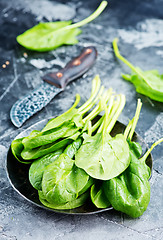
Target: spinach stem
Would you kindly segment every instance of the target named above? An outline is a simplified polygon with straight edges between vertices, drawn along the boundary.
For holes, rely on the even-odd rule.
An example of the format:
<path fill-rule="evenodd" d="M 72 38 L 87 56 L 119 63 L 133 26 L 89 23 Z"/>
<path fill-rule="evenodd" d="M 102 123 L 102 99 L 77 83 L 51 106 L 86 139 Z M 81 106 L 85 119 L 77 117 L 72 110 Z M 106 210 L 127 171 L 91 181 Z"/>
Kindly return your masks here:
<path fill-rule="evenodd" d="M 108 102 L 110 97 L 111 97 L 112 91 L 110 88 L 109 90 L 105 92 L 102 96 L 102 98 L 100 92 L 99 93 L 99 97 L 97 96 L 98 97 L 96 101 L 96 103 L 98 99 L 100 99 L 99 103 L 96 106 L 83 120 L 85 122 L 89 120 L 91 120 L 97 116 L 100 112 L 104 110 L 104 107 L 103 106 L 106 101 L 106 103 Z M 102 85 L 102 89 L 101 87 L 102 92 L 103 92 L 104 89 Z"/>
<path fill-rule="evenodd" d="M 137 123 L 139 118 L 140 112 L 142 105 L 142 103 L 140 99 L 138 99 L 137 104 L 137 106 L 134 118 L 133 119 L 132 125 L 130 130 L 128 138 L 129 138 L 131 141 L 133 136 Z"/>
<path fill-rule="evenodd" d="M 92 92 L 90 97 L 82 106 L 78 108 L 79 113 L 82 114 L 86 112 L 87 111 L 89 110 L 86 110 L 90 105 L 96 97 L 99 91 L 101 83 L 101 81 L 98 75 L 97 74 L 93 80 L 92 87 Z"/>
<path fill-rule="evenodd" d="M 104 87 L 102 86 L 98 94 L 92 103 L 88 105 L 89 106 L 85 109 L 84 110 L 82 113 L 82 115 L 89 111 L 101 97 L 102 94 L 104 90 Z M 90 117 L 89 116 L 94 114 L 94 110 L 95 112 L 99 107 L 98 106 L 100 105 L 97 105 L 83 120 L 86 121 L 88 117 L 89 119 Z"/>
<path fill-rule="evenodd" d="M 88 123 L 88 135 L 91 136 L 92 134 L 92 125 L 90 120 Z"/>
<path fill-rule="evenodd" d="M 113 112 L 115 112 L 112 114 L 114 115 L 109 117 L 110 121 L 107 128 L 107 132 L 110 133 L 114 126 L 117 120 L 123 109 L 125 105 L 126 100 L 125 95 L 121 94 L 117 96 L 118 100 L 117 98 L 117 102 L 115 106 L 116 106 Z"/>
<path fill-rule="evenodd" d="M 152 87 L 149 83 L 149 82 L 143 74 L 136 68 L 126 59 L 120 54 L 117 43 L 118 42 L 118 38 L 115 38 L 113 41 L 113 46 L 114 52 L 117 58 L 118 58 L 127 65 L 139 76 L 143 79 L 150 88 L 152 88 Z"/>
<path fill-rule="evenodd" d="M 114 96 L 111 96 L 109 102 L 109 103 L 107 107 L 107 112 L 110 118 L 113 117 L 109 115 L 113 106 L 114 100 Z M 102 121 L 100 126 L 98 130 L 98 132 L 99 134 L 102 130 L 104 125 L 104 121 Z M 106 114 L 104 114 L 103 119 L 104 120 Z"/>
<path fill-rule="evenodd" d="M 104 115 L 102 116 L 101 117 L 92 127 L 92 132 L 93 132 L 98 129 L 99 125 L 100 127 L 103 122 L 104 118 L 105 115 Z"/>
<path fill-rule="evenodd" d="M 134 118 L 131 120 L 130 120 L 126 128 L 125 129 L 124 133 L 124 137 L 127 139 L 132 126 Z"/>
<path fill-rule="evenodd" d="M 150 148 L 149 150 L 148 148 L 148 150 L 141 159 L 140 157 L 140 159 L 142 162 L 146 160 L 148 156 L 155 147 L 162 142 L 163 142 L 163 138 L 160 139 L 153 144 L 152 145 Z"/>
<path fill-rule="evenodd" d="M 72 24 L 65 27 L 63 30 L 68 30 L 80 27 L 92 21 L 100 15 L 106 7 L 108 3 L 106 2 L 108 1 L 102 1 L 98 8 L 88 17 L 81 21 L 77 23 Z"/>

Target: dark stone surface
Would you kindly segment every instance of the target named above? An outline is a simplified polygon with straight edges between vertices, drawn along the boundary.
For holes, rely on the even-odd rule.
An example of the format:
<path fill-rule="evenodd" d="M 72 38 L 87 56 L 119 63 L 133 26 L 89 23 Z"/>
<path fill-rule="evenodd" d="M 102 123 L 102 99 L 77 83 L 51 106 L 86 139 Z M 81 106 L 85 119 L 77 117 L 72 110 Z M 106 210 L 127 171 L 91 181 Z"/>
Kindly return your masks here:
<path fill-rule="evenodd" d="M 0 6 L 0 239 L 15 240 L 66 239 L 126 239 L 163 239 L 163 233 L 163 149 L 161 144 L 153 152 L 154 169 L 151 181 L 151 200 L 146 212 L 139 219 L 132 219 L 115 211 L 111 211 L 90 216 L 72 216 L 56 214 L 36 207 L 26 201 L 11 187 L 6 174 L 6 160 L 7 152 L 11 142 L 17 134 L 31 125 L 45 118 L 60 114 L 70 107 L 74 101 L 76 92 L 82 95 L 82 101 L 87 100 L 91 87 L 91 80 L 95 74 L 99 74 L 105 87 L 112 87 L 118 92 L 124 93 L 127 99 L 126 106 L 120 119 L 123 123 L 127 124 L 128 118 L 132 118 L 135 111 L 137 98 L 141 98 L 143 103 L 140 119 L 137 126 L 137 131 L 145 140 L 150 145 L 163 135 L 163 105 L 137 93 L 131 84 L 121 79 L 120 74 L 129 70 L 114 58 L 111 43 L 114 37 L 118 37 L 121 53 L 125 56 L 134 64 L 144 69 L 157 69 L 162 73 L 163 53 L 163 0 L 157 0 L 109 1 L 109 6 L 101 16 L 93 22 L 82 28 L 83 32 L 78 38 L 79 44 L 72 46 L 64 46 L 48 53 L 39 53 L 28 51 L 18 45 L 15 39 L 17 35 L 41 21 L 49 21 L 73 19 L 74 23 L 89 15 L 98 5 L 101 1 L 81 1 L 73 0 L 69 1 L 31 0 L 0 0 Z M 26 122 L 22 127 L 18 129 L 12 125 L 9 115 L 10 109 L 16 100 L 28 93 L 40 84 L 42 75 L 51 70 L 56 70 L 65 65 L 70 58 L 77 55 L 82 47 L 90 44 L 96 46 L 99 53 L 95 66 L 81 78 L 69 85 L 66 90 L 57 96 L 42 110 Z M 11 63 L 4 68 L 2 66 L 7 61 Z"/>

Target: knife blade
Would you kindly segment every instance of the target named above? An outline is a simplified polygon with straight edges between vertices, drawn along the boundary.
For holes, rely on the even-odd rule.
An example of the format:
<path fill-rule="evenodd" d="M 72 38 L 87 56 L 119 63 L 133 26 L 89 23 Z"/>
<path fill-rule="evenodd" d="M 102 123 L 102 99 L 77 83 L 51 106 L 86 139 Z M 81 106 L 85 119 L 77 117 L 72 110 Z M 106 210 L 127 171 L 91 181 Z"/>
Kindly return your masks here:
<path fill-rule="evenodd" d="M 87 46 L 89 47 L 84 47 L 79 56 L 75 57 L 71 61 L 67 63 L 65 67 L 58 71 L 47 74 L 43 78 L 43 82 L 39 86 L 39 87 L 29 93 L 29 94 L 15 102 L 10 111 L 10 118 L 13 124 L 17 127 L 21 127 L 23 123 L 33 115 L 39 111 L 49 103 L 56 95 L 64 90 L 68 83 L 80 77 L 91 68 L 95 61 L 97 57 L 97 52 L 96 48 L 92 46 Z"/>

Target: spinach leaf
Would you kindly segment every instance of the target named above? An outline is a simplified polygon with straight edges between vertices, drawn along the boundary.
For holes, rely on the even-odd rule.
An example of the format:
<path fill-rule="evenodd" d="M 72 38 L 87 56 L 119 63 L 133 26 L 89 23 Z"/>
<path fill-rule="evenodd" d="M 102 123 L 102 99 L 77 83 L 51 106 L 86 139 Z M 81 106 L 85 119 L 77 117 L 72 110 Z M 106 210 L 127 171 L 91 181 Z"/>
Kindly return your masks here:
<path fill-rule="evenodd" d="M 38 133 L 37 136 L 36 136 L 32 138 L 30 137 L 29 139 L 28 137 L 23 139 L 22 142 L 24 146 L 25 149 L 30 149 L 35 148 L 48 144 L 53 143 L 59 139 L 61 139 L 69 137 L 73 135 L 81 129 L 74 124 L 75 123 L 70 121 L 69 123 L 67 122 L 66 122 L 59 127 L 52 130 L 46 131 L 46 135 L 45 132 Z M 80 117 L 81 119 L 81 116 Z"/>
<path fill-rule="evenodd" d="M 64 203 L 66 204 L 61 204 L 49 203 L 45 197 L 42 191 L 38 191 L 39 195 L 39 199 L 42 204 L 47 207 L 53 209 L 71 209 L 79 207 L 83 205 L 86 201 L 89 196 L 89 191 L 85 192 L 82 194 L 77 198 L 71 201 Z"/>
<path fill-rule="evenodd" d="M 31 184 L 35 189 L 40 190 L 43 188 L 41 186 L 43 173 L 47 166 L 49 165 L 57 159 L 63 151 L 61 149 L 53 153 L 48 154 L 44 156 L 43 157 L 36 160 L 31 164 L 29 171 L 29 180 Z"/>
<path fill-rule="evenodd" d="M 100 15 L 107 5 L 107 1 L 102 1 L 102 2 L 95 12 L 85 19 L 80 22 L 71 25 L 71 21 L 52 22 L 44 23 L 40 23 L 17 37 L 17 42 L 21 45 L 28 49 L 42 52 L 47 51 L 49 51 L 57 48 L 63 45 L 63 44 L 72 45 L 78 43 L 76 36 L 80 34 L 81 32 L 82 31 L 78 28 L 90 22 Z"/>
<path fill-rule="evenodd" d="M 82 141 L 81 137 L 72 143 L 70 147 L 69 145 L 66 150 L 61 154 L 57 160 L 56 160 L 46 168 L 43 174 L 42 185 L 42 190 L 45 197 L 48 202 L 51 203 L 58 205 L 73 201 L 74 200 L 78 197 L 80 193 L 87 184 L 90 178 L 83 170 L 76 167 L 74 161 L 72 159 L 75 153 L 80 146 L 81 146 Z M 67 149 L 70 148 L 70 150 Z"/>
<path fill-rule="evenodd" d="M 82 146 L 81 147 L 77 153 L 75 157 L 75 162 L 76 166 L 84 170 L 92 177 L 97 179 L 106 180 L 113 178 L 117 176 L 127 168 L 130 162 L 129 149 L 128 144 L 125 138 L 122 134 L 118 134 L 113 139 L 109 134 L 105 134 L 105 136 L 102 136 L 102 133 L 99 133 L 94 136 L 86 136 Z"/>
<path fill-rule="evenodd" d="M 98 182 L 96 181 L 94 185 L 92 185 L 90 194 L 91 198 L 92 201 L 97 208 L 106 208 L 110 206 L 110 203 L 107 197 L 106 197 L 102 184 L 103 186 L 103 181 L 98 181 Z"/>
<path fill-rule="evenodd" d="M 27 161 L 21 157 L 21 154 L 24 148 L 23 142 L 24 138 L 19 138 L 21 139 L 16 139 L 12 141 L 11 146 L 11 150 L 15 158 L 20 162 L 26 164 L 30 164 L 31 162 L 32 161 L 28 161 L 27 159 Z M 39 133 L 41 131 L 35 130 L 31 132 L 29 136 L 32 137 L 33 137 Z"/>
<path fill-rule="evenodd" d="M 87 172 L 90 176 L 94 178 L 103 180 L 107 180 L 114 177 L 118 175 L 125 170 L 128 166 L 130 162 L 129 149 L 128 144 L 125 137 L 121 133 L 113 138 L 109 134 L 124 106 L 125 102 L 125 96 L 122 95 L 118 97 L 114 103 L 111 99 L 108 105 L 104 107 L 105 111 L 103 122 L 97 132 L 94 136 L 86 134 L 83 134 L 84 141 L 81 147 L 78 151 L 75 156 L 75 163 L 77 167 L 81 168 Z"/>
<path fill-rule="evenodd" d="M 104 185 L 105 193 L 114 209 L 125 213 L 134 218 L 141 216 L 145 210 L 146 210 L 150 200 L 150 185 L 148 179 L 149 175 L 147 170 L 147 166 L 144 161 L 139 160 L 134 152 L 134 149 L 132 149 L 130 144 L 130 149 L 131 161 L 129 166 L 124 173 L 123 173 L 119 176 L 103 183 Z"/>
<path fill-rule="evenodd" d="M 120 54 L 118 48 L 117 43 L 117 39 L 114 39 L 113 44 L 113 46 L 114 52 L 117 58 L 118 58 L 128 66 L 130 67 L 132 71 L 133 71 L 131 75 L 127 74 L 122 74 L 122 77 L 126 80 L 131 82 L 135 85 L 136 89 L 137 92 L 149 97 L 154 100 L 161 102 L 163 102 L 163 73 L 161 76 L 157 70 L 142 71 L 140 68 L 136 67 L 135 67 L 126 59 Z"/>
<path fill-rule="evenodd" d="M 19 138 L 21 139 L 16 139 L 12 141 L 11 146 L 12 153 L 17 160 L 22 163 L 26 163 L 28 164 L 32 162 L 29 161 L 24 161 L 22 157 L 21 158 L 21 153 L 24 148 L 23 144 L 22 143 L 23 138 Z"/>

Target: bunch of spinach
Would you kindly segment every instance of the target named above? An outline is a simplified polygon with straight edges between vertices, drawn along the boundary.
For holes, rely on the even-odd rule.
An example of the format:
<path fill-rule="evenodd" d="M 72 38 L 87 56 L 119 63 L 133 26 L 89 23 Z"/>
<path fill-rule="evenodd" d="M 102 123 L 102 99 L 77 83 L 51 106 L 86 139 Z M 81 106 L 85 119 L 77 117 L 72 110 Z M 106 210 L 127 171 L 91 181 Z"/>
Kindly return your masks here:
<path fill-rule="evenodd" d="M 82 196 L 85 196 L 88 190 L 94 182 L 94 179 L 83 169 L 77 166 L 74 158 L 76 158 L 75 155 L 80 149 L 83 145 L 83 140 L 85 135 L 90 136 L 98 129 L 102 126 L 105 121 L 106 115 L 109 120 L 108 111 L 109 109 L 112 110 L 111 118 L 110 121 L 114 120 L 114 124 L 116 121 L 118 116 L 124 107 L 124 102 L 120 107 L 115 100 L 113 99 L 120 96 L 110 96 L 108 104 L 108 91 L 107 94 L 104 93 L 100 100 L 98 104 L 86 118 L 87 120 L 99 109 L 103 110 L 104 108 L 106 114 L 102 117 L 94 124 L 86 124 L 85 131 L 87 128 L 87 132 L 83 131 L 80 138 L 79 138 L 69 145 L 59 157 L 49 165 L 45 167 L 42 175 L 41 188 L 41 193 L 39 189 L 39 194 L 40 200 L 44 205 L 52 208 L 61 209 L 65 209 L 69 208 L 71 203 L 71 208 L 76 207 L 76 204 L 83 204 L 83 200 Z M 35 165 L 35 161 L 31 166 L 30 170 L 32 170 L 32 166 Z M 121 94 L 120 97 L 125 98 Z M 97 190 L 93 189 L 93 193 Z M 82 201 L 78 200 L 82 198 Z"/>
<path fill-rule="evenodd" d="M 38 190 L 39 199 L 42 204 L 49 208 L 58 209 L 72 209 L 83 205 L 89 197 L 97 208 L 106 208 L 110 206 L 117 210 L 125 213 L 132 217 L 140 217 L 147 208 L 150 198 L 150 189 L 149 178 L 151 173 L 149 168 L 146 164 L 146 160 L 149 154 L 156 145 L 163 141 L 163 139 L 158 140 L 141 158 L 142 149 L 139 144 L 131 141 L 138 121 L 142 104 L 139 98 L 136 111 L 134 118 L 128 124 L 123 134 L 118 134 L 112 138 L 110 133 L 123 109 L 125 104 L 125 96 L 121 94 L 116 94 L 110 89 L 105 92 L 98 76 L 93 81 L 91 96 L 83 105 L 77 108 L 80 98 L 78 95 L 74 104 L 69 110 L 56 118 L 51 119 L 41 131 L 34 130 L 28 137 L 14 140 L 11 145 L 12 151 L 15 157 L 23 163 L 30 163 L 29 176 L 29 180 L 32 186 Z M 25 151 L 31 157 L 23 158 Z M 65 132 L 65 127 L 70 128 Z M 104 114 L 99 116 L 100 112 Z"/>
<path fill-rule="evenodd" d="M 76 37 L 76 36 L 80 34 L 81 32 L 82 31 L 78 28 L 90 22 L 99 16 L 103 10 L 104 10 L 107 5 L 107 1 L 102 1 L 100 5 L 95 12 L 85 19 L 80 22 L 71 25 L 72 21 L 62 21 L 54 22 L 40 23 L 37 25 L 26 31 L 22 34 L 18 36 L 17 37 L 17 42 L 21 45 L 28 49 L 41 52 L 48 51 L 55 49 L 63 45 L 73 45 L 79 42 L 78 41 Z"/>
<path fill-rule="evenodd" d="M 75 155 L 82 145 L 86 135 L 92 137 L 98 130 L 100 133 L 107 123 L 107 128 L 111 130 L 113 127 L 125 104 L 125 96 L 121 94 L 117 95 L 110 89 L 104 92 L 104 88 L 101 84 L 99 77 L 96 76 L 92 84 L 92 90 L 90 98 L 80 107 L 76 108 L 77 104 L 79 103 L 80 97 L 78 96 L 73 106 L 65 113 L 49 121 L 44 128 L 40 131 L 35 130 L 28 136 L 22 139 L 13 140 L 11 146 L 14 156 L 16 156 L 18 160 L 24 163 L 29 163 L 33 162 L 30 167 L 29 172 L 29 181 L 34 188 L 38 190 L 40 201 L 47 207 L 58 209 L 63 209 L 74 208 L 82 205 L 90 195 L 89 190 L 95 180 L 81 168 L 78 167 L 75 162 Z M 62 133 L 62 128 L 64 129 L 66 125 L 69 126 L 69 131 Z M 98 120 L 95 120 L 96 116 L 103 111 L 105 112 L 102 116 L 98 117 Z M 76 131 L 72 133 L 72 124 L 76 125 Z M 30 158 L 24 158 L 24 152 L 30 154 Z M 37 156 L 36 154 L 32 156 L 33 151 L 37 151 Z M 92 189 L 92 193 L 96 192 L 96 188 Z M 40 151 L 44 150 L 44 154 Z"/>
<path fill-rule="evenodd" d="M 129 76 L 129 74 L 122 74 L 122 77 L 126 80 L 131 82 L 135 85 L 136 89 L 137 92 L 149 97 L 150 98 L 157 101 L 162 102 L 163 102 L 163 73 L 161 76 L 157 70 L 142 71 L 140 68 L 136 67 L 135 67 L 126 59 L 120 54 L 118 48 L 117 43 L 118 39 L 117 38 L 113 40 L 113 46 L 114 52 L 117 58 L 118 58 L 128 66 L 131 68 L 132 72 Z"/>

